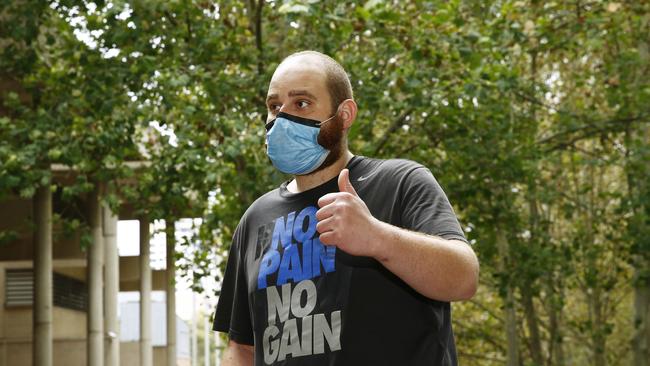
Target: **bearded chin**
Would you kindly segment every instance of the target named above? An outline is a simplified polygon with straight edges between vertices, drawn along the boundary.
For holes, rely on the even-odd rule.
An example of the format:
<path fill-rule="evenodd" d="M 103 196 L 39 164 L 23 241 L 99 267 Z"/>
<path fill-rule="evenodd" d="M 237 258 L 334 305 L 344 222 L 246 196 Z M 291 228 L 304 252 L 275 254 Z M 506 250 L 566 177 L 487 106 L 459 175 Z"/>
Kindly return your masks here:
<path fill-rule="evenodd" d="M 317 142 L 326 149 L 330 151 L 328 155 L 321 165 L 315 170 L 308 174 L 313 174 L 326 168 L 333 164 L 342 156 L 344 145 L 344 134 L 342 122 L 338 115 L 322 127 L 318 137 Z"/>

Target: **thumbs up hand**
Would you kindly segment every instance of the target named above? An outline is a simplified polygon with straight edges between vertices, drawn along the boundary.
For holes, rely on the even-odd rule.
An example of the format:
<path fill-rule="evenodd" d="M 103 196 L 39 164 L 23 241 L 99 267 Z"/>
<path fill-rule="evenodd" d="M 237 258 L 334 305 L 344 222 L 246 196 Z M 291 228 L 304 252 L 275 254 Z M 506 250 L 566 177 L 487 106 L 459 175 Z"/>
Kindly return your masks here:
<path fill-rule="evenodd" d="M 320 240 L 323 244 L 337 246 L 348 254 L 360 256 L 373 256 L 374 252 L 376 239 L 377 227 L 380 221 L 373 217 L 368 208 L 350 182 L 348 169 L 343 169 L 340 173 L 338 179 L 339 192 L 326 194 L 318 200 L 318 204 L 320 208 L 315 215 L 318 221 L 316 228 L 320 234 Z"/>
<path fill-rule="evenodd" d="M 354 196 L 359 197 L 351 183 L 349 177 L 349 169 L 343 169 L 340 173 L 338 179 L 339 192 L 346 192 L 351 194 Z"/>

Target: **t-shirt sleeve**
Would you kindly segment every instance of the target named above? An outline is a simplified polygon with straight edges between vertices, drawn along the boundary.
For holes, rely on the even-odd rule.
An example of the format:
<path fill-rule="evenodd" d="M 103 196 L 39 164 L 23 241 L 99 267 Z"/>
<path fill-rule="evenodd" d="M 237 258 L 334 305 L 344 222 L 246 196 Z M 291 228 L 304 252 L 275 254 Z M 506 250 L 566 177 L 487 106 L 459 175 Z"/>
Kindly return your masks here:
<path fill-rule="evenodd" d="M 213 330 L 228 333 L 231 340 L 241 344 L 254 345 L 254 340 L 249 309 L 248 291 L 244 265 L 244 257 L 242 254 L 242 248 L 243 236 L 241 232 L 242 223 L 235 230 L 220 294 L 214 318 L 213 326 Z"/>
<path fill-rule="evenodd" d="M 449 240 L 453 239 L 468 242 L 463 233 L 457 218 L 444 192 L 428 168 L 420 166 L 410 171 L 405 178 L 402 199 L 402 224 L 407 229 L 441 237 Z"/>

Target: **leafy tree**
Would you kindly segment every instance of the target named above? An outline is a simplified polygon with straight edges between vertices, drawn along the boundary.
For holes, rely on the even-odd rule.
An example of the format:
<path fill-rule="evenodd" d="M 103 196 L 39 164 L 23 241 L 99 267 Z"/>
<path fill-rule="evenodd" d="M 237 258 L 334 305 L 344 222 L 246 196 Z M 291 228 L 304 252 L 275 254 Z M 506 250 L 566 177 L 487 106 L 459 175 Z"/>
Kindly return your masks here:
<path fill-rule="evenodd" d="M 72 2 L 10 2 L 1 13 L 0 96 L 0 198 L 15 194 L 27 198 L 51 181 L 50 163 L 62 164 L 75 170 L 75 181 L 56 185 L 57 194 L 73 202 L 99 184 L 109 185 L 104 198 L 114 209 L 126 205 L 151 218 L 202 217 L 197 237 L 184 243 L 189 254 L 178 265 L 201 292 L 201 278 L 213 275 L 215 262 L 223 267 L 231 236 L 242 213 L 254 199 L 286 178 L 271 167 L 264 153 L 264 96 L 274 67 L 286 56 L 301 49 L 321 50 L 339 60 L 350 73 L 360 111 L 349 135 L 352 151 L 366 156 L 411 158 L 429 167 L 445 189 L 481 261 L 481 289 L 471 302 L 454 304 L 456 336 L 462 364 L 508 365 L 646 364 L 648 332 L 650 192 L 648 185 L 650 95 L 648 43 L 650 36 L 649 5 L 643 2 L 439 1 L 252 1 L 222 1 Z M 79 220 L 67 223 L 71 228 L 84 228 Z M 16 236 L 5 232 L 0 239 L 7 241 Z M 142 162 L 134 171 L 132 161 Z"/>

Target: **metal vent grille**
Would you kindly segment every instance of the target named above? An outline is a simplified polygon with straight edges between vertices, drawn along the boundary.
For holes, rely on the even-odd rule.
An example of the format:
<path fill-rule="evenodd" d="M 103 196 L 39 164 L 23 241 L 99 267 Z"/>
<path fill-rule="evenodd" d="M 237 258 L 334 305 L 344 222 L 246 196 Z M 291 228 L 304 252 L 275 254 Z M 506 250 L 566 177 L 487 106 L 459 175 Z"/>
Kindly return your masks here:
<path fill-rule="evenodd" d="M 84 282 L 57 273 L 53 273 L 53 305 L 75 310 L 86 311 L 88 302 L 88 295 L 86 285 Z M 32 269 L 10 269 L 6 271 L 6 301 L 5 305 L 8 307 L 17 306 L 33 306 L 34 277 Z"/>
<path fill-rule="evenodd" d="M 5 276 L 6 282 L 6 307 L 15 306 L 33 305 L 33 296 L 34 280 L 33 271 L 30 269 L 8 269 Z"/>
<path fill-rule="evenodd" d="M 76 279 L 71 278 L 54 272 L 53 277 L 54 286 L 53 291 L 53 301 L 54 305 L 75 310 L 83 311 L 87 311 L 88 297 L 87 289 L 85 283 Z"/>

